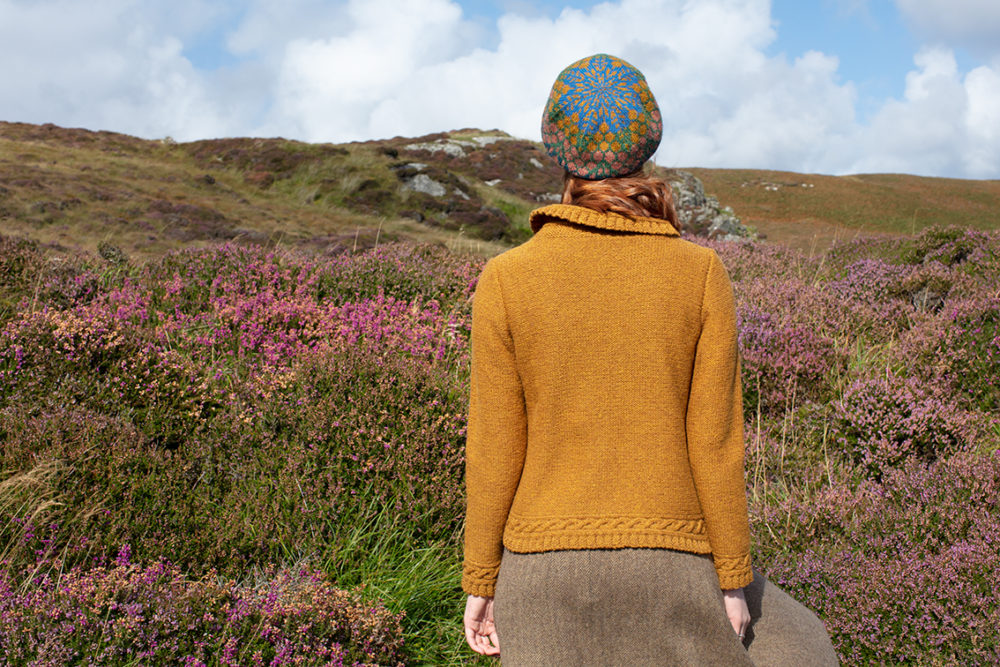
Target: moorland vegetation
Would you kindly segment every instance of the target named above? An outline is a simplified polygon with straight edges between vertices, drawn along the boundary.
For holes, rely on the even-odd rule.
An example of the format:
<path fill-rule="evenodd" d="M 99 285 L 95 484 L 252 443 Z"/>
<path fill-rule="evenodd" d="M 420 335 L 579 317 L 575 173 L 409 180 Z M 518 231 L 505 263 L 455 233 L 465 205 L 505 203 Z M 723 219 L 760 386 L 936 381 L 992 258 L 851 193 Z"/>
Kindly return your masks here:
<path fill-rule="evenodd" d="M 173 252 L 144 266 L 87 256 L 55 263 L 34 243 L 3 236 L 0 240 L 0 315 L 0 514 L 0 651 L 6 664 L 74 664 L 91 655 L 103 664 L 399 664 L 475 664 L 460 632 L 464 444 L 471 297 L 484 259 L 425 244 L 393 243 L 328 259 L 232 245 Z M 821 614 L 845 663 L 972 664 L 1000 657 L 995 591 L 1000 583 L 1000 425 L 998 421 L 1000 234 L 932 227 L 915 237 L 839 245 L 819 258 L 763 242 L 709 242 L 731 271 L 737 296 L 745 399 L 747 476 L 755 562 L 762 572 Z"/>
<path fill-rule="evenodd" d="M 472 297 L 486 255 L 467 246 L 394 237 L 320 253 L 311 245 L 238 242 L 230 237 L 137 259 L 130 251 L 105 242 L 100 252 L 58 252 L 5 226 L 0 234 L 0 663 L 15 665 L 284 665 L 496 664 L 468 650 L 460 627 L 464 451 Z M 688 239 L 715 249 L 731 275 L 736 296 L 744 395 L 747 484 L 755 566 L 822 617 L 844 664 L 992 664 L 1000 661 L 1000 418 L 1000 231 L 934 224 L 913 233 L 844 240 L 814 254 L 769 241 Z M 22 211 L 24 189 L 9 208 Z"/>

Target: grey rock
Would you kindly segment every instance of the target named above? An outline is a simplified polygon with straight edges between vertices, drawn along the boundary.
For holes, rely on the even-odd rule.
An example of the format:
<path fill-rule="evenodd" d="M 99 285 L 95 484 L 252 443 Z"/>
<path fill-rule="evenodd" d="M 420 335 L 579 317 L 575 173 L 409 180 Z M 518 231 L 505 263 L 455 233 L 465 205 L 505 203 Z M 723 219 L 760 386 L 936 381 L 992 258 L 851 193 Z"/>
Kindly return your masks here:
<path fill-rule="evenodd" d="M 669 176 L 673 191 L 674 201 L 680 223 L 689 232 L 710 238 L 722 240 L 757 239 L 756 233 L 746 227 L 730 208 L 721 206 L 717 198 L 706 194 L 702 182 L 691 173 L 681 170 L 674 170 Z"/>
<path fill-rule="evenodd" d="M 432 153 L 441 152 L 453 157 L 464 157 L 467 156 L 461 144 L 465 143 L 468 146 L 467 142 L 461 142 L 453 140 L 439 140 L 435 142 L 411 144 L 404 146 L 408 150 L 420 150 L 427 151 Z"/>
<path fill-rule="evenodd" d="M 472 141 L 479 145 L 480 147 L 489 145 L 501 141 L 507 141 L 514 140 L 514 137 L 499 135 L 485 135 L 481 136 L 472 137 Z"/>
<path fill-rule="evenodd" d="M 945 295 L 933 290 L 929 286 L 925 286 L 911 295 L 911 303 L 917 309 L 922 311 L 939 312 L 943 306 Z"/>
<path fill-rule="evenodd" d="M 101 241 L 98 245 L 98 251 L 99 255 L 112 265 L 123 265 L 128 263 L 129 259 L 126 253 L 117 246 L 105 241 Z"/>
<path fill-rule="evenodd" d="M 428 194 L 435 197 L 440 197 L 445 195 L 447 191 L 445 186 L 422 173 L 404 181 L 404 187 L 414 191 Z"/>

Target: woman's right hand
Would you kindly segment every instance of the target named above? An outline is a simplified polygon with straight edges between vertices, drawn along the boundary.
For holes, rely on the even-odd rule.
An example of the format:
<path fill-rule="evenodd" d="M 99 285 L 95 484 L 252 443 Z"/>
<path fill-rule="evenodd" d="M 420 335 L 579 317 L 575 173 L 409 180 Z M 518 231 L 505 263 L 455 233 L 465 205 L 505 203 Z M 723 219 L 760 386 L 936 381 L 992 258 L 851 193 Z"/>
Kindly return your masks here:
<path fill-rule="evenodd" d="M 751 618 L 746 601 L 743 588 L 737 589 L 723 590 L 724 603 L 726 612 L 734 630 L 739 637 L 741 643 L 751 621 Z"/>

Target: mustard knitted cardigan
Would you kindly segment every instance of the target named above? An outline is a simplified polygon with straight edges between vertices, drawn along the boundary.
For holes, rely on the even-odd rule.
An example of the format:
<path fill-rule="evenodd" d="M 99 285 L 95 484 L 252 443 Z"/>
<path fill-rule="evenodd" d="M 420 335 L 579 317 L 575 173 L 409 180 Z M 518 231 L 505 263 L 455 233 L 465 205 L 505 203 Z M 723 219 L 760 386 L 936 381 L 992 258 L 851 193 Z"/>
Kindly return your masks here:
<path fill-rule="evenodd" d="M 745 481 L 742 400 L 733 290 L 728 273 L 714 251 L 680 238 L 676 229 L 663 219 L 625 217 L 561 203 L 531 212 L 532 239 L 487 261 L 480 275 L 472 307 L 471 379 L 465 462 L 466 506 L 462 587 L 467 594 L 493 596 L 504 545 L 512 552 L 629 547 L 668 548 L 712 555 L 721 589 L 741 588 L 752 581 Z"/>

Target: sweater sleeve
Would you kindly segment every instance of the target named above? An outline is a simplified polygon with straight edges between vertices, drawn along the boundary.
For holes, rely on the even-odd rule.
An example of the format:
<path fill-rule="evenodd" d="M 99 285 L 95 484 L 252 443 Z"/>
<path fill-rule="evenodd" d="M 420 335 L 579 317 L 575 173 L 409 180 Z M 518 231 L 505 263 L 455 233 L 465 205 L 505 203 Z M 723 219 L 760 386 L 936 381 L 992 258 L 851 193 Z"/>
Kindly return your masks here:
<path fill-rule="evenodd" d="M 490 259 L 481 273 L 473 299 L 471 339 L 471 376 L 465 459 L 466 502 L 462 588 L 468 594 L 489 597 L 493 596 L 503 550 L 503 532 L 523 468 L 527 437 L 527 419 L 522 383 L 516 368 L 513 341 L 507 322 L 505 306 L 495 262 Z"/>
<path fill-rule="evenodd" d="M 751 568 L 749 526 L 744 469 L 744 445 L 742 396 L 734 294 L 729 275 L 714 250 L 708 268 L 702 303 L 702 328 L 697 344 L 686 418 L 688 453 L 696 490 L 703 513 L 716 571 L 722 589 L 742 588 L 753 580 Z"/>

